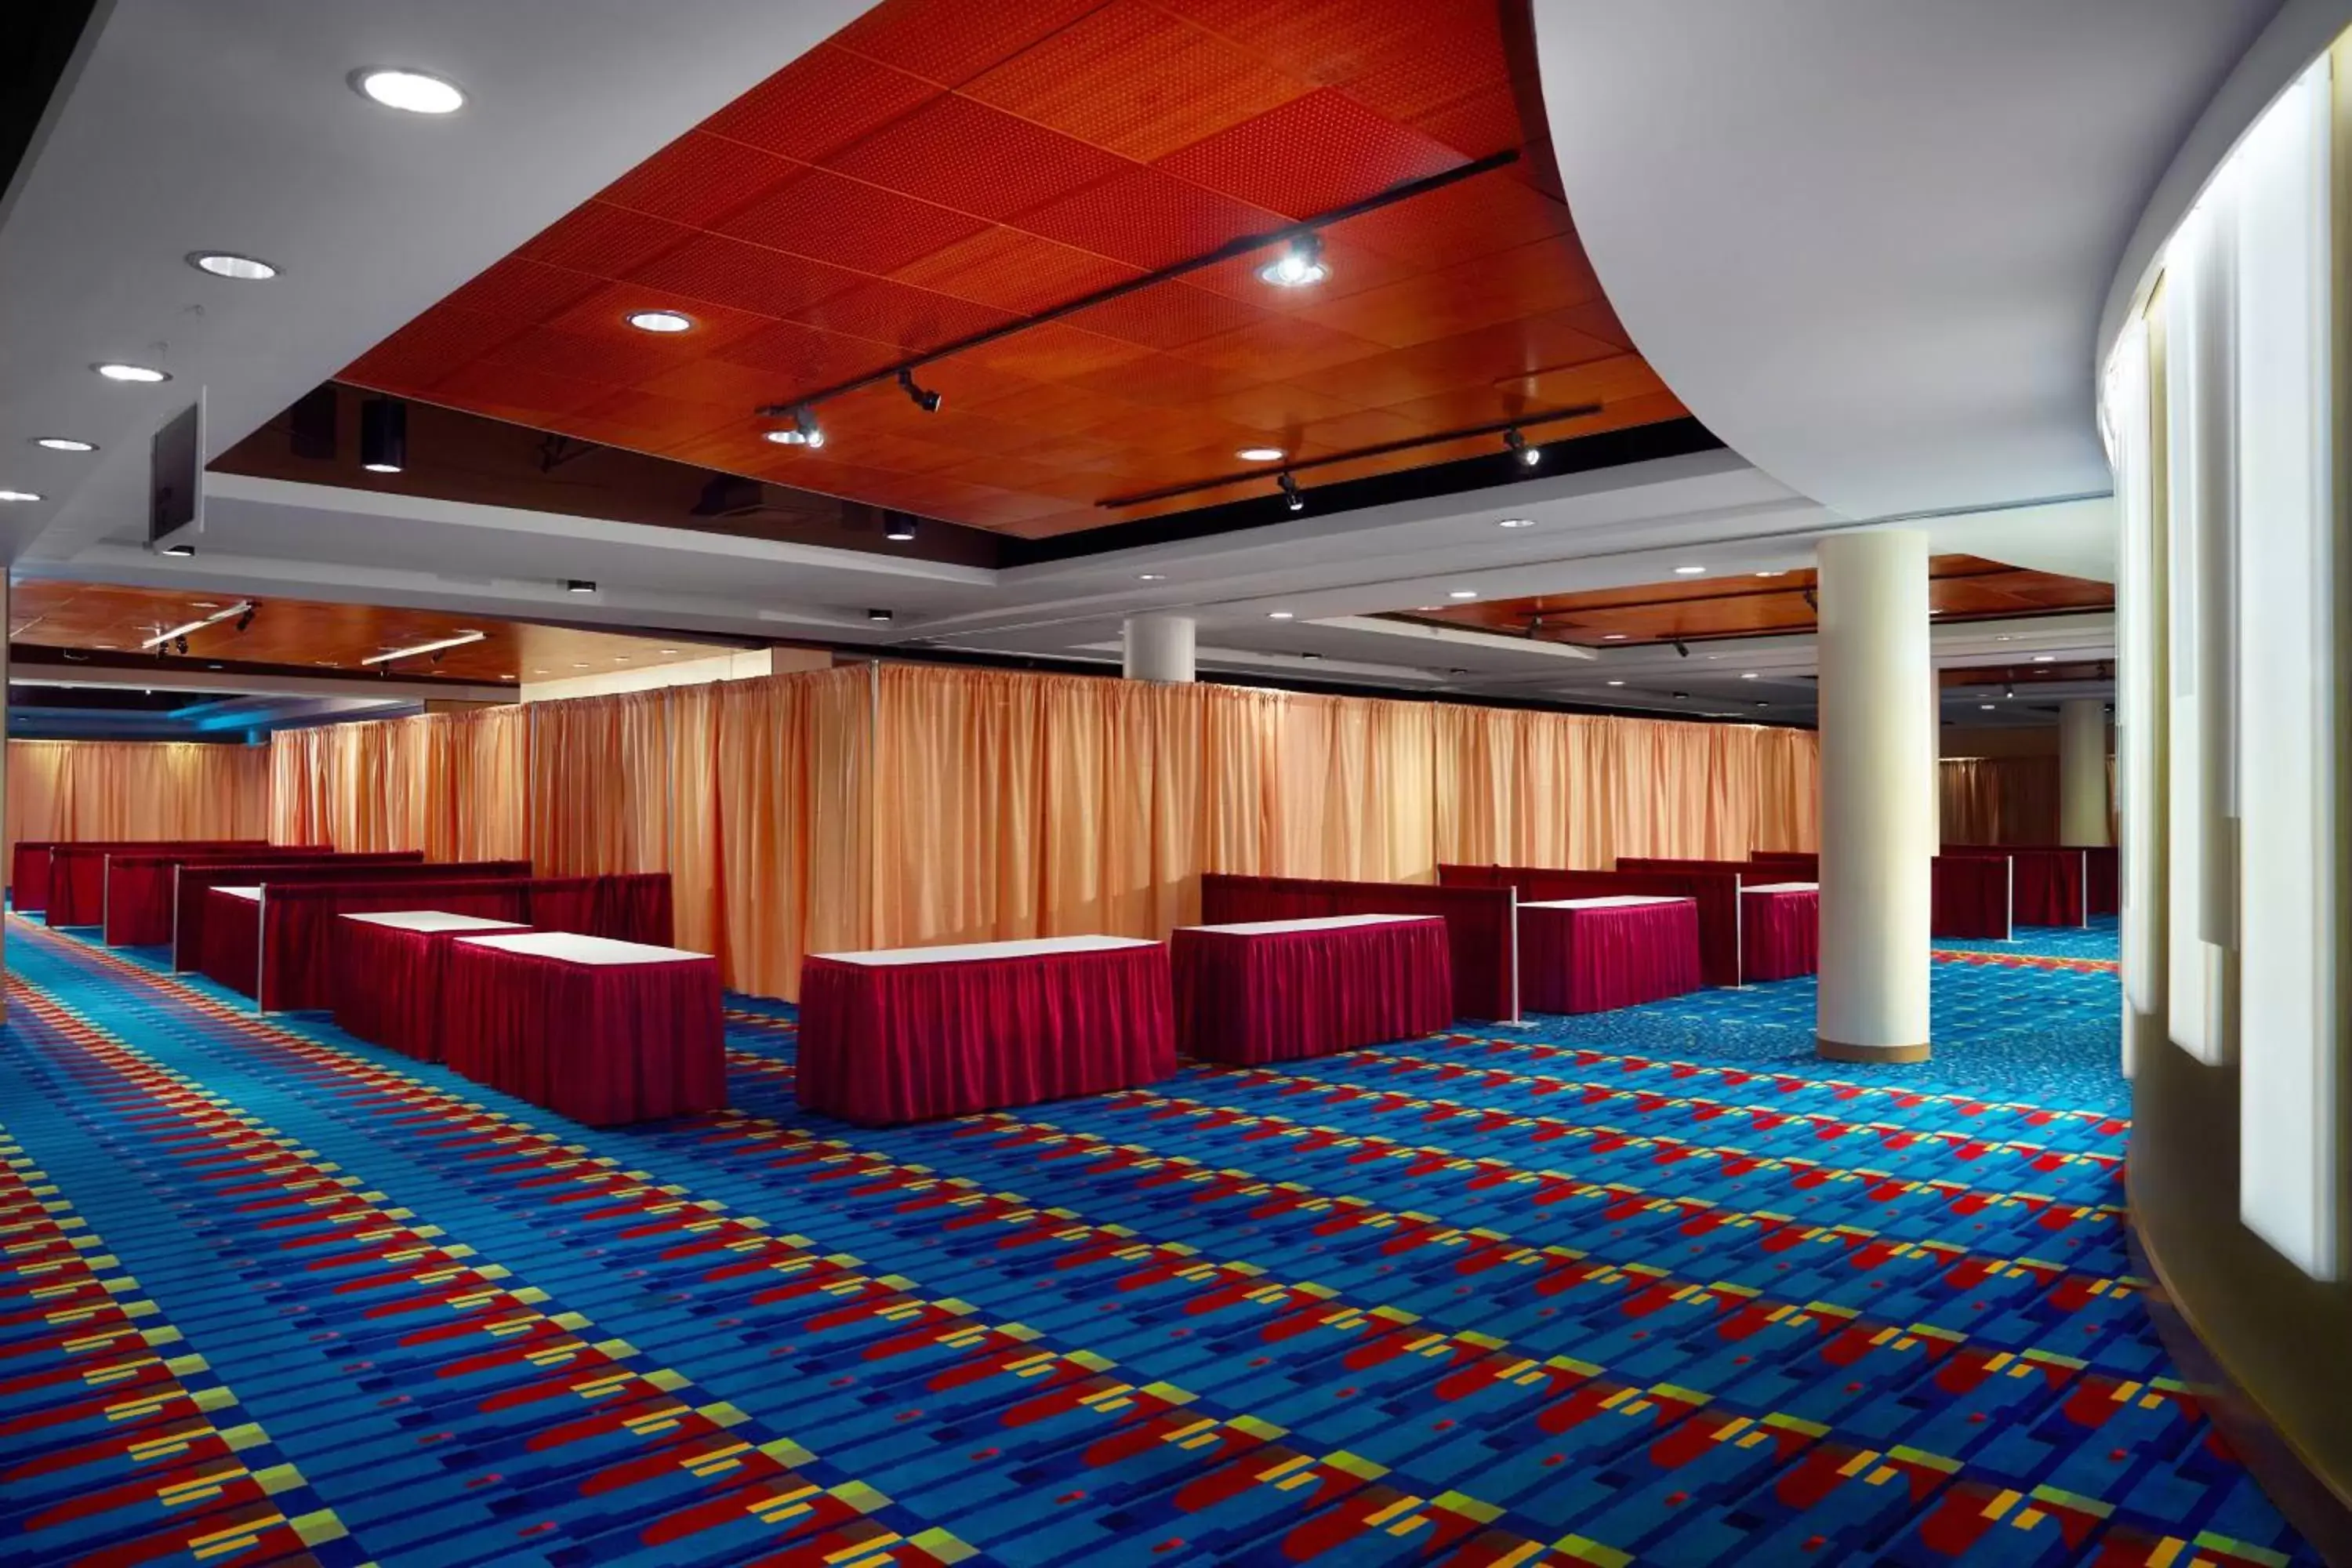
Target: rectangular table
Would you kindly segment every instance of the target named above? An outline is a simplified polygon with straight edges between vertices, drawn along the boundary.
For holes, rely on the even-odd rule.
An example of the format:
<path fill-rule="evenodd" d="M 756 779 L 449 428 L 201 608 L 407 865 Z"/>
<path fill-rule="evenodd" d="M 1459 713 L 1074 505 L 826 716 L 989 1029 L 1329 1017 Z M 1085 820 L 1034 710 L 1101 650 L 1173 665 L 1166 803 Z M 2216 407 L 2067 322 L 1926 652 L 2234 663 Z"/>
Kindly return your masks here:
<path fill-rule="evenodd" d="M 1360 914 L 1178 928 L 1171 941 L 1177 1043 L 1192 1056 L 1228 1063 L 1251 1064 L 1325 1055 L 1438 1032 L 1453 1022 L 1452 973 L 1446 921 L 1439 916 Z"/>
<path fill-rule="evenodd" d="M 441 1038 L 446 1064 L 465 1076 L 588 1125 L 607 1126 L 721 1110 L 726 1102 L 722 1001 L 717 962 L 711 955 L 572 933 L 530 933 L 452 939 L 445 967 Z"/>
<path fill-rule="evenodd" d="M 1701 986 L 1697 904 L 1694 899 L 1662 895 L 1611 895 L 1524 902 L 1517 906 L 1523 1005 L 1538 1012 L 1582 1014 L 1633 1005 L 1688 993 Z"/>
<path fill-rule="evenodd" d="M 250 997 L 258 995 L 262 888 L 256 886 L 215 886 L 207 895 L 212 907 L 205 921 L 203 945 L 196 967 L 210 979 Z"/>
<path fill-rule="evenodd" d="M 1819 884 L 1811 881 L 1790 881 L 1745 887 L 1742 890 L 1743 970 L 1748 980 L 1777 980 L 1815 973 L 1819 967 Z"/>
<path fill-rule="evenodd" d="M 1155 942 L 1103 935 L 811 955 L 803 965 L 797 1095 L 805 1108 L 867 1126 L 908 1122 L 1127 1088 L 1169 1076 L 1176 1068 L 1168 948 Z"/>
<path fill-rule="evenodd" d="M 441 1021 L 448 948 L 457 936 L 526 931 L 519 922 L 439 910 L 344 914 L 337 921 L 333 953 L 333 1016 L 338 1026 L 358 1037 L 427 1062 L 442 1060 Z"/>

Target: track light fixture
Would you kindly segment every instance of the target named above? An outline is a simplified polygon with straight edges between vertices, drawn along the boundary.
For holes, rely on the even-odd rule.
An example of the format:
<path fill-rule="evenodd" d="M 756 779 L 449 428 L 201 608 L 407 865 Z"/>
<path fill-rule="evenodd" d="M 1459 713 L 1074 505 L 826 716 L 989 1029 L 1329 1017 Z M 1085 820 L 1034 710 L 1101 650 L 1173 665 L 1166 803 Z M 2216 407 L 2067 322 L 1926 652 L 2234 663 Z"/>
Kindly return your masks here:
<path fill-rule="evenodd" d="M 362 467 L 368 471 L 379 473 L 402 473 L 406 465 L 405 403 L 388 397 L 374 397 L 362 404 L 361 436 Z"/>
<path fill-rule="evenodd" d="M 1529 444 L 1520 431 L 1515 426 L 1505 433 L 1504 440 L 1506 447 L 1518 458 L 1522 464 L 1530 468 L 1539 465 L 1542 459 L 1541 449 Z"/>
<path fill-rule="evenodd" d="M 1678 637 L 1672 640 L 1672 645 L 1680 658 L 1691 658 L 1691 652 L 1686 643 Z"/>
<path fill-rule="evenodd" d="M 766 438 L 774 443 L 790 446 L 803 446 L 813 450 L 824 446 L 825 437 L 810 407 L 804 404 L 794 410 L 793 426 L 766 432 Z"/>
<path fill-rule="evenodd" d="M 1278 476 L 1278 485 L 1286 500 L 1287 509 L 1294 512 L 1304 510 L 1306 500 L 1294 477 L 1286 469 Z"/>
<path fill-rule="evenodd" d="M 182 656 L 186 656 L 190 648 L 189 638 L 184 635 L 181 635 L 176 637 L 174 645 L 175 651 Z"/>
<path fill-rule="evenodd" d="M 884 536 L 887 540 L 902 542 L 913 541 L 917 536 L 918 521 L 910 514 L 900 511 L 886 512 L 886 520 Z"/>
<path fill-rule="evenodd" d="M 909 370 L 902 368 L 898 372 L 897 380 L 899 386 L 919 409 L 927 413 L 938 413 L 943 403 L 943 395 L 937 391 L 926 389 L 918 384 Z"/>
<path fill-rule="evenodd" d="M 249 603 L 235 623 L 235 630 L 240 634 L 246 632 L 252 624 L 258 606 Z"/>
<path fill-rule="evenodd" d="M 1322 247 L 1318 237 L 1310 231 L 1293 237 L 1281 256 L 1258 269 L 1263 280 L 1278 287 L 1296 288 L 1311 286 L 1325 280 L 1330 274 L 1322 258 Z"/>

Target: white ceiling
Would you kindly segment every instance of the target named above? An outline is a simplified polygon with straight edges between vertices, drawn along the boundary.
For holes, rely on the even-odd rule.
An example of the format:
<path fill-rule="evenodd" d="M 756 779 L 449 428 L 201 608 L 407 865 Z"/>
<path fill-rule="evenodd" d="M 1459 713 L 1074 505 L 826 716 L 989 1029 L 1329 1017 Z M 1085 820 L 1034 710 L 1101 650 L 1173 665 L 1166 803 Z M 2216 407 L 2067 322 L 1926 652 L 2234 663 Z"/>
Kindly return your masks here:
<path fill-rule="evenodd" d="M 1685 0 L 1670 5 L 1535 0 L 1543 93 L 1566 192 L 1603 288 L 1646 358 L 1706 425 L 1777 479 L 1855 520 L 2106 494 L 2111 482 L 2094 424 L 2093 351 L 2100 309 L 2128 236 L 2176 147 L 2280 0 Z"/>
<path fill-rule="evenodd" d="M 1433 639 L 1372 616 L 1472 591 L 1492 599 L 1658 582 L 1686 563 L 1726 574 L 1810 565 L 1815 539 L 1844 521 L 1802 488 L 1727 450 L 1335 515 L 1307 511 L 1273 528 L 999 571 L 236 476 L 210 476 L 205 531 L 194 559 L 160 558 L 142 550 L 147 436 L 201 384 L 217 453 L 539 227 L 859 10 L 855 1 L 673 0 L 652 27 L 637 0 L 415 0 L 372 8 L 257 0 L 229 8 L 119 0 L 0 226 L 0 484 L 45 491 L 39 506 L 0 508 L 0 538 L 22 575 L 416 605 L 499 616 L 879 646 L 899 644 L 1097 661 L 1115 658 L 1123 616 L 1156 608 L 1197 617 L 1203 668 L 1412 689 L 1801 719 L 1811 711 L 1810 638 L 1765 639 L 1681 662 L 1667 649 L 1603 649 L 1592 659 L 1501 638 Z M 1930 520 L 1933 546 L 2096 576 L 2108 522 L 2097 505 Z M 423 65 L 464 82 L 473 102 L 446 123 L 391 115 L 357 97 L 345 74 L 377 61 Z M 2070 657 L 2105 657 L 2113 637 L 2104 616 L 2021 623 L 2015 633 Z M 181 259 L 199 246 L 263 254 L 288 268 L 278 280 L 242 286 L 204 277 Z M 160 389 L 101 383 L 87 365 L 114 356 L 164 364 L 178 379 Z M 59 458 L 26 444 L 51 432 L 101 441 L 97 458 Z M 1608 143 L 1633 167 L 1653 156 L 1637 138 Z M 593 601 L 561 591 L 575 576 L 602 585 Z M 1938 656 L 1979 657 L 1939 629 Z"/>

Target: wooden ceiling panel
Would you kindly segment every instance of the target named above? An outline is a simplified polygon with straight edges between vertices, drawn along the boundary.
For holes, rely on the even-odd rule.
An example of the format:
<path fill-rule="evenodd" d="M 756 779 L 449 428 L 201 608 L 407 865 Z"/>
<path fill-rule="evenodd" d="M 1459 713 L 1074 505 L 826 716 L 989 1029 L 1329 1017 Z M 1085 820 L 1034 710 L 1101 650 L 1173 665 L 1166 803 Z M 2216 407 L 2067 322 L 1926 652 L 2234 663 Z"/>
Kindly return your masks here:
<path fill-rule="evenodd" d="M 1313 84 L 1270 68 L 1248 52 L 1144 0 L 1115 0 L 962 87 L 964 95 L 1139 163 L 1148 163 L 1223 129 L 1255 118 L 1314 90 Z"/>
<path fill-rule="evenodd" d="M 1566 208 L 1534 184 L 1544 153 L 1330 225 L 1321 237 L 1331 276 L 1317 288 L 1277 289 L 1258 277 L 1264 247 L 1044 324 L 1028 319 L 1313 216 L 1523 145 L 1497 0 L 884 0 L 834 39 L 779 70 L 362 357 L 344 374 L 353 384 L 856 500 L 996 527 L 1043 536 L 1216 502 L 1210 492 L 1146 510 L 1094 503 L 1171 484 L 1242 443 L 1336 454 L 1352 430 L 1413 446 L 1349 465 L 1367 476 L 1441 461 L 1460 422 L 1597 397 L 1596 431 L 1682 414 L 1633 353 L 1591 273 Z M 824 401 L 823 452 L 767 444 L 759 414 L 1003 328 L 1010 332 L 916 370 L 947 402 L 927 416 L 887 382 Z M 656 337 L 623 325 L 630 312 L 664 307 L 693 318 L 689 331 Z"/>
<path fill-rule="evenodd" d="M 1727 577 L 1696 577 L 1627 587 L 1446 606 L 1422 618 L 1589 646 L 1810 633 L 1817 627 L 1811 598 L 1817 582 L 1811 569 Z M 2107 609 L 2114 604 L 2112 584 L 2044 574 L 1960 554 L 1934 557 L 1930 564 L 1930 606 L 1941 623 Z"/>
<path fill-rule="evenodd" d="M 257 603 L 250 624 L 242 631 L 232 618 L 188 633 L 187 654 L 146 652 L 160 664 L 266 666 L 320 673 L 369 674 L 382 668 L 403 678 L 494 684 L 677 662 L 732 651 L 726 646 L 481 618 L 436 611 L 271 599 Z M 11 600 L 10 642 L 17 647 L 50 647 L 107 656 L 114 663 L 140 655 L 145 639 L 234 606 L 236 596 L 50 581 L 18 584 Z M 383 667 L 362 662 L 380 654 L 456 637 L 473 630 L 486 634 L 478 640 Z"/>

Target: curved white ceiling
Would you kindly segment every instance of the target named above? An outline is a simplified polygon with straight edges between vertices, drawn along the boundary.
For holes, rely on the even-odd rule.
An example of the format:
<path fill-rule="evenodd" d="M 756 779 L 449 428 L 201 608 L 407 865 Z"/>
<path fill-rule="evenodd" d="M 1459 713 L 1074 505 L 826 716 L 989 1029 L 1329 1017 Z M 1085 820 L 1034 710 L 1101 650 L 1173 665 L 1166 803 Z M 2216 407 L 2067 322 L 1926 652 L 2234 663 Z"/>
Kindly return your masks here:
<path fill-rule="evenodd" d="M 1570 206 L 1606 292 L 1636 343 L 1680 398 L 1734 448 L 1790 487 L 1857 520 L 2105 493 L 2111 481 L 2094 423 L 2093 353 L 2099 310 L 2124 246 L 2160 174 L 2222 79 L 2275 10 L 2279 0 L 1691 0 L 1669 6 L 1535 0 L 1544 98 Z"/>

